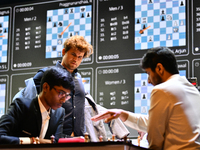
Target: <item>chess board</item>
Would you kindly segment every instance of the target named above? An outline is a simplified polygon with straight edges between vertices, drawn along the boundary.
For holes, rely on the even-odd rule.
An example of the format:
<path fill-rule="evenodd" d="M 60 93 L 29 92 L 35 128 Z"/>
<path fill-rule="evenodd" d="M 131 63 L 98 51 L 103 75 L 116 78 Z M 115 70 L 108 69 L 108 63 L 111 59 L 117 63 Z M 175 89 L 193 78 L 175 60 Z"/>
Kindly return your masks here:
<path fill-rule="evenodd" d="M 135 82 L 134 86 L 135 84 L 134 91 L 135 89 L 134 94 L 135 95 L 134 98 L 135 102 L 134 107 L 135 113 L 138 113 L 146 115 L 148 114 L 148 111 L 150 107 L 150 95 L 153 88 L 153 86 L 147 82 L 148 78 L 148 74 L 144 73 L 138 73 L 134 75 Z M 179 72 L 180 76 L 186 76 L 186 71 L 184 70 L 180 70 Z"/>
<path fill-rule="evenodd" d="M 185 46 L 186 44 L 186 4 L 185 0 L 136 0 L 135 3 L 135 50 L 142 50 L 149 49 L 153 47 L 162 46 L 170 47 L 179 46 Z"/>
<path fill-rule="evenodd" d="M 5 110 L 5 105 L 6 91 L 6 84 L 0 84 L 0 117 L 4 114 Z"/>
<path fill-rule="evenodd" d="M 51 58 L 62 57 L 62 52 L 64 41 L 68 38 L 74 35 L 79 35 L 83 36 L 86 40 L 88 42 L 91 44 L 91 39 L 92 19 L 92 7 L 91 5 L 87 5 L 85 6 L 71 7 L 62 9 L 48 10 L 47 12 L 47 16 L 46 37 L 46 58 Z"/>
<path fill-rule="evenodd" d="M 9 22 L 9 16 L 0 16 L 0 63 L 4 63 L 7 62 L 7 58 L 8 46 L 8 38 Z"/>

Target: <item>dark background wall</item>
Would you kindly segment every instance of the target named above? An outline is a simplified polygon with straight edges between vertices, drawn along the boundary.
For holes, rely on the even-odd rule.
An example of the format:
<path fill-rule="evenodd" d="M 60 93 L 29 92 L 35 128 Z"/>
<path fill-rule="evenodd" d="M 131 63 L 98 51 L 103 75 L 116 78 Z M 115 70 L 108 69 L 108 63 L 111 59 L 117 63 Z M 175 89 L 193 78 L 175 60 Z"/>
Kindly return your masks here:
<path fill-rule="evenodd" d="M 82 76 L 86 91 L 92 95 L 97 103 L 107 108 L 120 108 L 139 113 L 147 114 L 149 106 L 149 97 L 152 86 L 147 84 L 147 76 L 139 67 L 140 60 L 145 52 L 152 47 L 161 46 L 166 46 L 171 48 L 174 52 L 177 58 L 180 74 L 188 78 L 195 77 L 199 80 L 200 73 L 199 69 L 200 57 L 200 44 L 199 40 L 200 24 L 200 2 L 193 0 L 175 0 L 163 2 L 147 0 L 140 3 L 142 1 L 126 0 L 65 0 L 61 1 L 37 0 L 0 0 L 0 87 L 0 115 L 4 114 L 10 103 L 14 95 L 20 90 L 25 87 L 25 80 L 34 76 L 39 69 L 48 66 L 54 66 L 57 60 L 61 60 L 60 54 L 64 40 L 72 35 L 78 34 L 83 36 L 94 46 L 94 54 L 83 61 L 78 70 Z M 65 28 L 70 24 L 69 28 Z M 64 34 L 60 34 L 65 30 Z M 133 135 L 136 133 L 132 131 Z"/>

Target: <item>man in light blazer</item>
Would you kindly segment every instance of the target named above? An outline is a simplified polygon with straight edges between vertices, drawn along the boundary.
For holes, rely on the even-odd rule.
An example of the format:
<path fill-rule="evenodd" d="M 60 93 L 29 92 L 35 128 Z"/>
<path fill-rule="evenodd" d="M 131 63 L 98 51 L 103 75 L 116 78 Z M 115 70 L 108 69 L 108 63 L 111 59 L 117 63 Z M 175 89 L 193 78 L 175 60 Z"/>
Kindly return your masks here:
<path fill-rule="evenodd" d="M 19 97 L 14 100 L 9 107 L 7 113 L 0 118 L 0 144 L 34 144 L 38 138 L 39 139 L 38 143 L 51 143 L 51 136 L 54 135 L 55 137 L 55 142 L 62 137 L 63 131 L 63 124 L 65 113 L 64 109 L 61 107 L 64 102 L 70 98 L 69 94 L 74 88 L 74 83 L 71 75 L 66 71 L 57 67 L 50 67 L 44 74 L 41 83 L 42 88 L 40 94 L 32 100 L 25 98 Z"/>

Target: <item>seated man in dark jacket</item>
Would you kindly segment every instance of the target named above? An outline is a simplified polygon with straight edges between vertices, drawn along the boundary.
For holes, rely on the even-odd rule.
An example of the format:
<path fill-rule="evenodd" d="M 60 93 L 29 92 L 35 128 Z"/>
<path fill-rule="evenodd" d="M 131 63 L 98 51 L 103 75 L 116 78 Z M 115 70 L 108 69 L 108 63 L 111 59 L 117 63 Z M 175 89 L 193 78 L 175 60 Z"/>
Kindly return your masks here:
<path fill-rule="evenodd" d="M 66 71 L 57 67 L 51 67 L 45 72 L 41 81 L 41 91 L 39 95 L 32 100 L 24 98 L 16 98 L 11 104 L 6 114 L 0 118 L 0 144 L 33 144 L 36 140 L 36 136 L 38 140 L 39 139 L 38 143 L 51 143 L 50 137 L 54 134 L 56 142 L 62 136 L 63 130 L 63 124 L 65 113 L 64 109 L 61 107 L 64 102 L 71 98 L 69 94 L 74 88 L 74 83 L 72 77 L 69 72 Z"/>

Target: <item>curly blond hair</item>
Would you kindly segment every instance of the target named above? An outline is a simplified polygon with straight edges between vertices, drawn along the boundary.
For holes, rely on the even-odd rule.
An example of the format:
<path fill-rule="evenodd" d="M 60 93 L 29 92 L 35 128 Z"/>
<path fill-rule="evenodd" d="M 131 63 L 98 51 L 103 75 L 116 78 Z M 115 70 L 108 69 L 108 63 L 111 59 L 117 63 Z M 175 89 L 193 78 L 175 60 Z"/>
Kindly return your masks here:
<path fill-rule="evenodd" d="M 74 36 L 73 36 L 67 39 L 66 40 L 64 43 L 65 52 L 66 52 L 72 48 L 72 49 L 76 49 L 80 51 L 80 52 L 84 52 L 84 58 L 89 57 L 93 52 L 93 46 L 85 40 L 83 36 L 76 35 Z"/>

